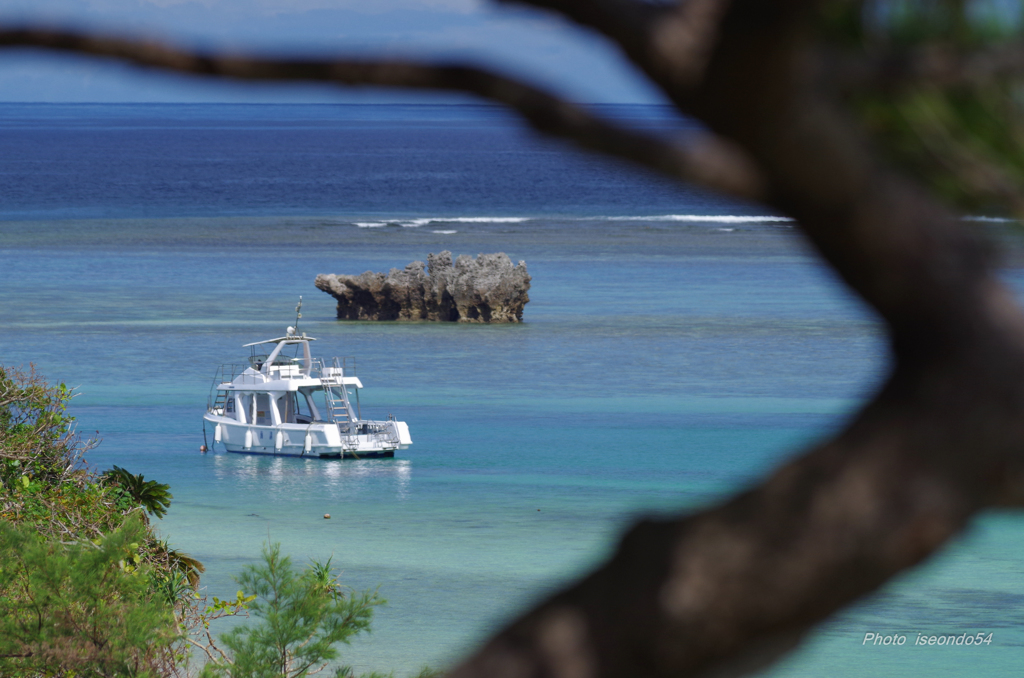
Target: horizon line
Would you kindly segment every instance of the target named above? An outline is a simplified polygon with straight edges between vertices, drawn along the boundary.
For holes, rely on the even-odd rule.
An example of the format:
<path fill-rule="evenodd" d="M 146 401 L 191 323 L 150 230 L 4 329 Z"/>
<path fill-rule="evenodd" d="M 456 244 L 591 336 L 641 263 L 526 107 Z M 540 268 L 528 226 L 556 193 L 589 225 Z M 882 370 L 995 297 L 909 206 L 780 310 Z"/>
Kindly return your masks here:
<path fill-rule="evenodd" d="M 311 105 L 334 106 L 371 106 L 384 105 L 407 106 L 411 105 L 434 106 L 484 106 L 511 110 L 505 105 L 488 101 L 474 102 L 444 102 L 432 101 L 417 102 L 413 101 L 405 102 L 400 101 L 358 102 L 290 101 L 274 102 L 205 101 L 38 101 L 24 100 L 14 101 L 0 100 L 0 104 L 65 105 Z M 671 103 L 627 102 L 606 101 L 604 102 L 572 102 L 579 106 L 596 106 L 619 105 L 675 108 Z"/>

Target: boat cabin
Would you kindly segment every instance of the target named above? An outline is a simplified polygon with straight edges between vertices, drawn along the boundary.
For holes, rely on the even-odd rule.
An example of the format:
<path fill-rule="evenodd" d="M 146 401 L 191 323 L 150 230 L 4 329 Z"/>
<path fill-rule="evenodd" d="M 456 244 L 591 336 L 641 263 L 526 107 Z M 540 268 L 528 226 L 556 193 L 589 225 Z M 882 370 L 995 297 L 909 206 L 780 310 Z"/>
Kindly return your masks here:
<path fill-rule="evenodd" d="M 359 391 L 363 386 L 355 372 L 355 358 L 332 358 L 330 363 L 311 356 L 310 342 L 316 340 L 289 327 L 286 336 L 247 344 L 250 354 L 247 364 L 222 364 L 214 378 L 204 422 L 214 424 L 214 443 L 222 443 L 229 452 L 331 457 L 393 457 L 396 449 L 404 449 L 412 443 L 407 425 L 390 417 L 382 422 L 361 419 Z"/>
<path fill-rule="evenodd" d="M 270 426 L 324 422 L 345 424 L 359 421 L 361 417 L 359 394 L 362 384 L 356 376 L 346 376 L 346 372 L 354 372 L 354 358 L 334 359 L 330 366 L 312 358 L 309 343 L 316 339 L 303 335 L 282 337 L 246 344 L 250 351 L 248 365 L 224 365 L 213 382 L 218 395 L 212 409 L 220 410 L 223 416 L 243 424 Z M 266 353 L 268 345 L 274 348 Z"/>

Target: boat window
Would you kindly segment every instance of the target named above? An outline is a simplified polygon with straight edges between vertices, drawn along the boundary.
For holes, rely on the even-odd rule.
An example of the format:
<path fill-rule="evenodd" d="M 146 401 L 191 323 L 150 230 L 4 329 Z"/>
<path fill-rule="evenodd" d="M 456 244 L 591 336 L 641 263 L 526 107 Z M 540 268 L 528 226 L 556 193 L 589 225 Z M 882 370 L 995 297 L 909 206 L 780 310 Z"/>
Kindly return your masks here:
<path fill-rule="evenodd" d="M 324 389 L 319 387 L 312 392 L 312 397 L 315 404 L 320 413 L 320 418 L 328 421 L 330 409 L 327 405 Z"/>
<path fill-rule="evenodd" d="M 270 410 L 270 395 L 265 393 L 255 394 L 255 400 L 256 410 L 254 418 L 256 425 L 264 425 L 268 426 L 273 424 L 272 416 Z"/>
<path fill-rule="evenodd" d="M 308 418 L 312 417 L 310 408 L 305 396 L 299 398 L 297 393 L 292 395 L 295 397 L 295 411 L 297 416 L 303 416 Z"/>
<path fill-rule="evenodd" d="M 300 390 L 306 398 L 316 420 L 321 421 L 328 421 L 333 414 L 331 421 L 343 422 L 350 419 L 344 395 L 339 387 L 331 388 L 331 398 L 328 404 L 327 395 L 323 387 L 313 387 Z"/>
<path fill-rule="evenodd" d="M 309 408 L 305 398 L 306 397 L 298 398 L 296 392 L 289 392 L 279 397 L 276 404 L 281 418 L 282 423 L 309 423 L 313 420 L 309 413 Z"/>
<path fill-rule="evenodd" d="M 294 365 L 303 365 L 305 362 L 304 358 L 305 348 L 305 344 L 300 342 L 284 345 L 275 360 L 273 364 Z"/>
<path fill-rule="evenodd" d="M 303 389 L 298 392 L 303 396 L 300 400 L 305 402 L 310 417 L 312 421 L 325 421 L 326 414 L 326 410 L 324 406 L 322 389 L 318 388 L 314 390 L 311 386 Z"/>
<path fill-rule="evenodd" d="M 300 423 L 307 424 L 313 422 L 315 418 L 311 410 L 306 394 L 292 393 L 293 403 L 294 407 L 295 423 Z"/>
<path fill-rule="evenodd" d="M 235 403 L 233 394 L 229 394 L 226 398 L 225 403 L 225 415 L 232 415 L 235 411 Z"/>
<path fill-rule="evenodd" d="M 239 396 L 239 400 L 241 407 L 238 413 L 238 420 L 242 423 L 253 422 L 254 399 L 252 394 L 244 394 Z"/>

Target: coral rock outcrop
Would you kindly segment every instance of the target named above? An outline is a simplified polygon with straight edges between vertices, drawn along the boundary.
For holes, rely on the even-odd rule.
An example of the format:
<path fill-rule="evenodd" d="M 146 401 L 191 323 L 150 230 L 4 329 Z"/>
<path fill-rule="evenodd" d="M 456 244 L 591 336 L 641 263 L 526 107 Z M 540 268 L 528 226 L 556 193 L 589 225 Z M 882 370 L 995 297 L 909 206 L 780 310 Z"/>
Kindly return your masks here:
<path fill-rule="evenodd" d="M 444 251 L 439 254 L 429 254 L 427 262 L 414 261 L 401 270 L 396 268 L 385 274 L 368 271 L 357 276 L 348 275 L 320 274 L 315 280 L 316 287 L 337 299 L 337 318 L 342 319 L 375 320 L 421 320 L 486 323 L 513 323 L 522 321 L 523 308 L 529 300 L 530 277 L 524 261 L 515 266 L 505 253 L 458 256 L 453 263 L 451 251 Z"/>

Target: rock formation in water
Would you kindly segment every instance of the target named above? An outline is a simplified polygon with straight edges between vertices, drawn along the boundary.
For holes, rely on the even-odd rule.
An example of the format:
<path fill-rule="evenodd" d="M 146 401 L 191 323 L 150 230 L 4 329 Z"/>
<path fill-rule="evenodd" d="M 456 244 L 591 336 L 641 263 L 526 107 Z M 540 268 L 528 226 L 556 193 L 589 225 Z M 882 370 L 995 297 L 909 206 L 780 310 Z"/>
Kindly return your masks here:
<path fill-rule="evenodd" d="M 514 266 L 506 253 L 482 254 L 475 258 L 461 254 L 453 263 L 451 252 L 445 251 L 438 254 L 429 254 L 427 264 L 416 260 L 402 270 L 393 269 L 387 274 L 368 271 L 358 276 L 326 274 L 317 275 L 316 287 L 337 298 L 337 318 L 342 319 L 379 320 L 421 320 L 488 323 L 513 323 L 522 321 L 523 308 L 529 300 L 528 294 L 531 278 L 523 261 Z"/>

